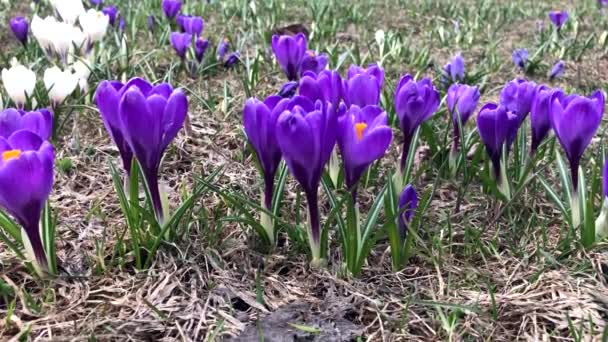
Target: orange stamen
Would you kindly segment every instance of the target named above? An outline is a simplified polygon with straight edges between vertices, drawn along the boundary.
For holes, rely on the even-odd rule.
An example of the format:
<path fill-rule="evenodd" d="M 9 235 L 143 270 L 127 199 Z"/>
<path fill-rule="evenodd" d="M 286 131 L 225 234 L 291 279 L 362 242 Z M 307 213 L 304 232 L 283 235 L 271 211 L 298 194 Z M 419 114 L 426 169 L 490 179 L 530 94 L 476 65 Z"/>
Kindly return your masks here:
<path fill-rule="evenodd" d="M 356 123 L 355 125 L 355 129 L 357 137 L 357 138 L 360 142 L 363 138 L 363 133 L 366 128 L 367 128 L 367 124 L 365 123 Z"/>
<path fill-rule="evenodd" d="M 19 157 L 21 153 L 21 150 L 15 149 L 16 150 L 12 150 L 4 151 L 2 154 L 2 158 L 4 162 L 6 162 L 12 159 L 20 158 Z"/>

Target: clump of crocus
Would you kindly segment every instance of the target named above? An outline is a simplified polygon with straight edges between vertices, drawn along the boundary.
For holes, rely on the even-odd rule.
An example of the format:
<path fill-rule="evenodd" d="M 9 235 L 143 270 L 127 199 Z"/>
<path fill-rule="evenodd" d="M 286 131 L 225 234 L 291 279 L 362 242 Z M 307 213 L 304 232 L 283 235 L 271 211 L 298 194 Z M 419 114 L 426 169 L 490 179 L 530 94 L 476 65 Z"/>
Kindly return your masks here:
<path fill-rule="evenodd" d="M 449 62 L 444 66 L 442 74 L 442 83 L 445 85 L 449 84 L 448 80 L 451 80 L 452 83 L 460 82 L 464 82 L 465 69 L 465 65 L 464 60 L 460 52 L 457 52 L 453 57 L 450 62 Z"/>
<path fill-rule="evenodd" d="M 21 42 L 23 46 L 27 45 L 29 25 L 27 19 L 21 16 L 16 16 L 10 20 L 10 27 L 13 33 L 17 39 Z"/>
<path fill-rule="evenodd" d="M 387 114 L 380 107 L 374 106 L 369 106 L 362 108 L 352 105 L 346 114 L 340 117 L 338 125 L 338 134 L 337 141 L 342 157 L 344 166 L 345 182 L 348 189 L 352 193 L 353 201 L 356 202 L 357 185 L 362 175 L 372 163 L 383 156 L 390 145 L 392 138 L 392 130 L 387 124 Z"/>
<path fill-rule="evenodd" d="M 455 165 L 460 141 L 460 127 L 464 128 L 465 125 L 477 107 L 480 96 L 479 88 L 466 85 L 452 84 L 448 90 L 447 99 L 447 103 L 448 109 L 452 116 L 453 130 L 454 138 L 452 148 L 450 155 L 450 165 Z"/>
<path fill-rule="evenodd" d="M 291 110 L 283 112 L 279 117 L 277 124 L 277 140 L 283 156 L 292 174 L 304 190 L 309 210 L 309 226 L 308 231 L 309 241 L 312 257 L 312 265 L 319 266 L 322 262 L 322 258 L 325 253 L 321 249 L 321 228 L 319 220 L 318 189 L 323 170 L 334 148 L 337 137 L 337 115 L 330 105 L 325 107 L 318 101 L 314 108 L 310 109 L 297 105 Z"/>
<path fill-rule="evenodd" d="M 551 129 L 550 112 L 550 101 L 553 90 L 544 85 L 537 86 L 537 88 L 533 103 L 531 110 L 530 120 L 531 122 L 531 134 L 532 132 L 530 155 L 534 155 L 534 154 Z"/>
<path fill-rule="evenodd" d="M 348 72 L 348 78 L 343 81 L 343 98 L 346 106 L 356 105 L 360 107 L 370 106 L 375 106 L 379 105 L 382 87 L 384 80 L 384 69 L 375 64 L 370 64 L 366 69 L 355 65 L 350 65 Z"/>
<path fill-rule="evenodd" d="M 41 109 L 28 112 L 12 108 L 8 108 L 0 112 L 0 137 L 8 137 L 20 130 L 27 130 L 34 133 L 44 140 L 49 140 L 51 136 L 53 123 L 53 117 L 49 110 L 45 109 Z"/>
<path fill-rule="evenodd" d="M 572 213 L 572 226 L 577 228 L 581 221 L 578 191 L 578 177 L 580 161 L 585 150 L 591 141 L 600 125 L 604 111 L 604 93 L 600 90 L 596 91 L 589 98 L 578 95 L 572 95 L 566 96 L 561 90 L 557 90 L 552 94 L 550 106 L 550 118 L 553 130 L 566 154 L 570 166 L 572 187 L 571 207 Z"/>
<path fill-rule="evenodd" d="M 192 43 L 192 35 L 188 33 L 172 32 L 170 36 L 171 45 L 174 49 L 179 57 L 185 62 L 187 52 Z"/>
<path fill-rule="evenodd" d="M 261 212 L 261 225 L 266 231 L 269 242 L 273 246 L 275 239 L 274 224 L 272 219 L 268 212 L 272 212 L 272 206 L 274 187 L 274 180 L 276 172 L 281 160 L 281 152 L 276 135 L 276 127 L 279 116 L 287 107 L 289 100 L 276 95 L 266 98 L 263 102 L 253 98 L 248 99 L 244 105 L 243 114 L 243 123 L 245 132 L 248 140 L 255 152 L 264 181 L 264 189 L 262 193 L 261 200 L 262 206 L 267 212 Z"/>
<path fill-rule="evenodd" d="M 400 172 L 404 171 L 412 139 L 416 130 L 423 122 L 427 120 L 437 111 L 440 101 L 440 97 L 438 92 L 433 85 L 431 80 L 427 78 L 417 81 L 410 75 L 404 75 L 400 80 L 395 91 L 395 110 L 400 122 L 400 128 L 404 135 L 403 151 L 400 164 Z"/>
<path fill-rule="evenodd" d="M 514 113 L 510 112 L 503 106 L 499 106 L 493 103 L 488 103 L 482 107 L 477 117 L 477 126 L 481 139 L 485 145 L 488 156 L 490 157 L 493 174 L 498 190 L 508 199 L 510 199 L 510 191 L 509 184 L 506 177 L 506 166 L 503 160 L 503 148 L 506 152 L 505 142 L 513 130 L 518 128 L 518 117 Z"/>
<path fill-rule="evenodd" d="M 53 181 L 54 151 L 51 144 L 34 133 L 26 130 L 19 130 L 7 137 L 0 137 L 0 207 L 13 216 L 22 228 L 21 237 L 27 253 L 35 269 L 40 276 L 45 276 L 49 271 L 49 263 L 41 234 L 40 223 L 41 213 L 52 189 Z"/>
<path fill-rule="evenodd" d="M 604 238 L 608 235 L 608 159 L 605 159 L 603 168 L 602 179 L 602 192 L 603 194 L 602 207 L 599 215 L 595 222 L 595 240 L 599 241 Z"/>
<path fill-rule="evenodd" d="M 556 78 L 561 77 L 565 72 L 565 62 L 562 60 L 560 60 L 553 66 L 549 74 L 549 78 L 552 80 Z"/>
<path fill-rule="evenodd" d="M 197 16 L 190 16 L 180 15 L 177 19 L 178 26 L 180 26 L 182 32 L 188 33 L 192 35 L 197 37 L 201 35 L 203 31 L 204 27 L 204 22 L 202 18 Z"/>
<path fill-rule="evenodd" d="M 32 96 L 36 83 L 36 74 L 30 69 L 14 61 L 14 64 L 8 69 L 2 69 L 2 82 L 7 93 L 17 107 L 22 109 L 26 102 L 26 100 Z"/>
<path fill-rule="evenodd" d="M 139 163 L 149 192 L 158 223 L 162 226 L 166 221 L 168 214 L 168 205 L 163 203 L 158 181 L 158 175 L 163 154 L 182 127 L 187 114 L 188 102 L 185 94 L 179 89 L 175 90 L 167 83 L 153 85 L 140 78 L 132 78 L 123 87 L 119 82 L 104 81 L 99 85 L 96 95 L 96 100 L 98 104 L 107 129 L 119 148 L 125 169 L 130 162 L 128 158 L 130 150 Z M 125 149 L 125 141 L 129 148 Z"/>
<path fill-rule="evenodd" d="M 182 4 L 181 0 L 163 0 L 162 3 L 162 8 L 165 15 L 168 19 L 174 19 L 180 11 L 181 9 Z"/>
<path fill-rule="evenodd" d="M 512 54 L 512 60 L 515 65 L 523 70 L 526 66 L 528 61 L 528 57 L 529 55 L 528 50 L 524 48 L 519 48 L 521 49 L 515 49 Z"/>
<path fill-rule="evenodd" d="M 569 15 L 567 11 L 550 11 L 549 13 L 549 17 L 551 21 L 558 30 L 560 30 L 569 18 Z"/>

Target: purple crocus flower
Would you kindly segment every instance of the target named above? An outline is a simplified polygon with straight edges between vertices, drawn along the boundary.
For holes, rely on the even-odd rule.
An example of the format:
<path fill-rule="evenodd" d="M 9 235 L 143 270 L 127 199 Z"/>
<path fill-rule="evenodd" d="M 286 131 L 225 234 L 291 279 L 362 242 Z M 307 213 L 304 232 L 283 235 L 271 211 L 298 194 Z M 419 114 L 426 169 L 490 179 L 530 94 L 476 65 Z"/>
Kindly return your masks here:
<path fill-rule="evenodd" d="M 459 121 L 463 128 L 466 123 L 477 107 L 480 94 L 478 87 L 474 87 L 466 85 L 452 84 L 448 90 L 447 99 L 447 104 L 450 114 L 451 112 L 454 131 L 454 136 L 453 151 L 457 151 L 460 139 Z"/>
<path fill-rule="evenodd" d="M 326 54 L 316 54 L 314 51 L 310 50 L 304 54 L 300 64 L 300 69 L 299 73 L 301 78 L 306 72 L 311 72 L 315 74 L 319 73 L 326 68 L 328 62 L 328 58 Z"/>
<path fill-rule="evenodd" d="M 185 32 L 184 23 L 185 19 L 192 16 L 190 16 L 185 14 L 178 14 L 176 17 L 176 23 L 181 32 Z"/>
<path fill-rule="evenodd" d="M 608 0 L 598 0 L 598 5 L 601 7 L 607 7 L 608 5 Z"/>
<path fill-rule="evenodd" d="M 221 41 L 220 42 L 217 49 L 217 56 L 218 60 L 223 60 L 230 47 L 230 43 L 228 39 L 226 38 Z"/>
<path fill-rule="evenodd" d="M 477 126 L 479 134 L 486 148 L 487 153 L 491 160 L 494 178 L 500 191 L 508 198 L 510 197 L 506 176 L 502 170 L 502 157 L 503 147 L 509 135 L 511 135 L 513 130 L 518 127 L 518 117 L 513 113 L 508 111 L 506 107 L 497 105 L 493 103 L 488 103 L 482 107 L 477 117 Z"/>
<path fill-rule="evenodd" d="M 20 130 L 25 130 L 30 131 L 38 135 L 43 140 L 47 140 L 51 138 L 53 123 L 53 116 L 48 109 L 41 109 L 34 111 L 27 112 L 22 110 L 18 110 L 13 108 L 8 108 L 0 112 L 0 137 L 8 138 L 14 133 Z"/>
<path fill-rule="evenodd" d="M 158 173 L 163 154 L 184 124 L 188 108 L 188 101 L 186 95 L 179 89 L 175 90 L 167 83 L 162 83 L 155 86 L 140 78 L 134 78 L 129 80 L 122 90 L 118 110 L 118 115 L 124 137 L 138 161 L 145 179 L 159 224 L 163 225 L 165 220 L 158 181 Z"/>
<path fill-rule="evenodd" d="M 549 17 L 551 21 L 556 27 L 559 31 L 568 19 L 569 15 L 567 11 L 550 11 L 549 13 Z"/>
<path fill-rule="evenodd" d="M 25 46 L 26 46 L 28 38 L 28 33 L 29 25 L 27 19 L 21 16 L 16 16 L 10 20 L 10 27 L 13 33 L 18 40 Z"/>
<path fill-rule="evenodd" d="M 200 36 L 203 30 L 204 26 L 204 22 L 202 18 L 201 17 L 193 16 L 184 16 L 182 19 L 182 25 L 181 25 L 183 32 L 185 32 L 197 37 Z"/>
<path fill-rule="evenodd" d="M 234 51 L 236 52 L 231 53 L 226 57 L 226 61 L 224 62 L 224 66 L 225 68 L 229 68 L 233 66 L 239 62 L 240 60 L 240 52 L 238 51 Z"/>
<path fill-rule="evenodd" d="M 283 98 L 289 98 L 293 97 L 298 89 L 299 84 L 295 81 L 289 81 L 284 84 L 281 88 L 278 93 L 278 97 L 279 96 Z"/>
<path fill-rule="evenodd" d="M 418 201 L 417 194 L 415 190 L 409 183 L 404 189 L 401 194 L 399 198 L 399 209 L 400 213 L 398 219 L 398 226 L 400 235 L 403 242 L 407 238 L 407 234 L 408 228 L 407 226 L 412 219 L 414 215 L 418 205 Z"/>
<path fill-rule="evenodd" d="M 276 172 L 281 160 L 281 151 L 277 140 L 276 133 L 277 121 L 280 115 L 287 107 L 290 100 L 274 95 L 267 98 L 263 102 L 253 98 L 246 101 L 243 111 L 243 123 L 245 132 L 248 140 L 255 152 L 261 169 L 264 181 L 264 190 L 262 200 L 262 204 L 266 210 L 271 211 L 272 205 L 274 186 L 274 180 Z M 274 244 L 274 233 L 272 224 L 262 220 L 264 227 L 267 231 L 271 244 Z"/>
<path fill-rule="evenodd" d="M 578 176 L 578 169 L 580 164 L 580 160 L 585 150 L 599 127 L 604 111 L 604 93 L 600 90 L 596 91 L 589 98 L 578 95 L 574 95 L 566 96 L 560 89 L 553 92 L 550 101 L 550 119 L 552 127 L 567 156 L 570 165 L 572 178 L 573 191 L 577 194 Z"/>
<path fill-rule="evenodd" d="M 352 105 L 346 114 L 340 117 L 338 124 L 338 135 L 337 140 L 343 160 L 345 175 L 345 182 L 347 187 L 352 193 L 353 200 L 356 201 L 357 184 L 363 174 L 367 169 L 371 163 L 384 156 L 392 140 L 392 130 L 387 124 L 387 114 L 380 107 L 374 106 L 369 106 L 362 108 Z"/>
<path fill-rule="evenodd" d="M 553 90 L 544 85 L 537 86 L 537 88 L 530 114 L 532 138 L 531 139 L 531 149 L 530 154 L 533 155 L 541 143 L 548 134 L 551 128 L 550 113 L 550 102 Z"/>
<path fill-rule="evenodd" d="M 314 103 L 319 99 L 323 104 L 330 103 L 333 109 L 337 110 L 343 97 L 343 82 L 339 72 L 332 70 L 324 70 L 317 74 L 305 73 L 304 75 L 300 80 L 299 94 L 307 98 Z"/>
<path fill-rule="evenodd" d="M 125 138 L 122 128 L 118 110 L 120 99 L 126 88 L 121 82 L 115 81 L 102 81 L 97 88 L 95 95 L 95 101 L 100 112 L 103 123 L 109 135 L 114 142 L 118 149 L 127 178 L 131 172 L 131 166 L 133 153 Z"/>
<path fill-rule="evenodd" d="M 111 5 L 106 7 L 105 6 L 102 10 L 102 14 L 103 13 L 109 17 L 109 24 L 114 27 L 118 13 L 118 9 L 115 6 Z"/>
<path fill-rule="evenodd" d="M 464 81 L 465 68 L 464 61 L 460 52 L 459 52 L 454 55 L 451 61 L 444 66 L 444 72 L 442 76 L 446 85 L 449 78 L 452 82 Z"/>
<path fill-rule="evenodd" d="M 552 80 L 556 78 L 560 77 L 564 74 L 565 70 L 565 62 L 562 60 L 560 60 L 553 66 L 550 72 L 549 77 Z"/>
<path fill-rule="evenodd" d="M 179 57 L 183 60 L 185 60 L 187 51 L 192 43 L 192 35 L 188 33 L 171 32 L 170 38 L 171 44 Z"/>
<path fill-rule="evenodd" d="M 416 130 L 423 122 L 427 120 L 437 111 L 440 101 L 440 97 L 438 92 L 433 85 L 431 79 L 425 78 L 419 81 L 415 81 L 412 76 L 408 74 L 401 77 L 400 81 L 395 90 L 395 110 L 400 122 L 400 127 L 404 135 L 404 145 L 400 165 L 400 171 L 404 171 L 405 166 L 412 138 Z"/>
<path fill-rule="evenodd" d="M 272 35 L 272 48 L 278 63 L 281 67 L 289 80 L 297 80 L 300 73 L 300 68 L 302 60 L 307 50 L 307 43 L 305 35 L 303 33 L 299 33 L 295 36 L 285 35 Z"/>
<path fill-rule="evenodd" d="M 343 96 L 346 106 L 356 105 L 362 108 L 370 105 L 375 106 L 379 105 L 381 92 L 384 80 L 384 70 L 376 64 L 372 64 L 365 68 L 354 65 L 350 65 L 348 72 L 348 79 L 343 81 Z"/>
<path fill-rule="evenodd" d="M 514 64 L 519 67 L 519 68 L 524 69 L 528 60 L 528 50 L 523 48 L 519 49 L 515 49 L 512 54 L 512 59 Z"/>
<path fill-rule="evenodd" d="M 292 174 L 303 188 L 306 196 L 309 210 L 309 239 L 312 255 L 312 263 L 318 265 L 321 261 L 321 249 L 318 198 L 318 187 L 325 165 L 329 159 L 337 139 L 337 116 L 331 105 L 324 107 L 318 100 L 314 109 L 310 110 L 298 105 L 280 115 L 277 124 L 277 140 L 283 156 Z M 304 103 L 309 101 L 302 97 L 294 97 L 293 101 L 299 100 Z"/>
<path fill-rule="evenodd" d="M 201 38 L 197 38 L 199 39 L 196 39 L 194 47 L 195 57 L 198 62 L 198 63 L 202 63 L 203 58 L 206 51 L 209 45 L 209 41 L 205 39 Z"/>
<path fill-rule="evenodd" d="M 154 16 L 153 15 L 149 15 L 147 19 L 148 27 L 150 32 L 154 32 L 155 30 L 155 26 L 156 20 Z"/>
<path fill-rule="evenodd" d="M 21 238 L 29 240 L 29 245 L 33 254 L 33 262 L 37 271 L 41 276 L 48 272 L 48 262 L 40 232 L 40 220 L 43 207 L 49 197 L 53 184 L 54 151 L 52 145 L 47 141 L 42 139 L 35 133 L 25 130 L 15 132 L 8 138 L 0 137 L 0 206 L 13 217 L 22 226 L 24 233 Z"/>
<path fill-rule="evenodd" d="M 516 128 L 511 131 L 508 140 L 508 150 L 517 136 L 517 131 L 526 118 L 530 111 L 533 103 L 537 85 L 531 81 L 526 81 L 521 79 L 517 79 L 509 82 L 503 89 L 500 94 L 500 105 L 505 107 L 509 111 L 514 113 L 518 118 L 518 124 Z"/>
<path fill-rule="evenodd" d="M 181 9 L 182 4 L 181 0 L 162 0 L 162 6 L 164 13 L 168 19 L 174 19 Z"/>
<path fill-rule="evenodd" d="M 90 0 L 91 5 L 95 7 L 98 7 L 102 5 L 104 1 L 102 0 Z"/>

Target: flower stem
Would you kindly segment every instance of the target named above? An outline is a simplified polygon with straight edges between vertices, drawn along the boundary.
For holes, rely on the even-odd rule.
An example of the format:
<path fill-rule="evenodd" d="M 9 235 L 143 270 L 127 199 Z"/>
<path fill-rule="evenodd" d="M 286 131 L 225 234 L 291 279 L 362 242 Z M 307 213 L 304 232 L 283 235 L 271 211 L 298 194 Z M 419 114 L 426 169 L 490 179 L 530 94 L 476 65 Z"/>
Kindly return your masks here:
<path fill-rule="evenodd" d="M 273 186 L 273 177 L 265 180 L 264 190 L 261 196 L 261 205 L 265 210 L 261 211 L 260 218 L 260 222 L 262 226 L 265 230 L 267 234 L 268 239 L 271 246 L 274 246 L 275 240 L 274 223 L 272 217 L 268 212 L 272 212 L 272 208 Z"/>
<path fill-rule="evenodd" d="M 322 264 L 321 255 L 320 226 L 319 218 L 318 195 L 318 191 L 316 188 L 306 193 L 307 202 L 309 211 L 308 214 L 308 224 L 309 222 L 308 231 L 309 243 L 312 257 L 311 266 L 318 267 Z"/>

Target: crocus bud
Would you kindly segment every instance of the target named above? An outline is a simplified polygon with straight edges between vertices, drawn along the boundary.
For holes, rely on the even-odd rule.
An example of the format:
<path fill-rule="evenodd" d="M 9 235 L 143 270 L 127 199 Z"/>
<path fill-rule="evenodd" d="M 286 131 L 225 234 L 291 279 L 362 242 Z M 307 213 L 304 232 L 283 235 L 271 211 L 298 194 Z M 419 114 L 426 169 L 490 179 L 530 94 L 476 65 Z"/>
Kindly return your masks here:
<path fill-rule="evenodd" d="M 398 224 L 400 236 L 403 242 L 407 239 L 408 226 L 407 226 L 412 219 L 414 215 L 417 208 L 418 204 L 417 194 L 414 188 L 409 184 L 404 188 L 399 198 L 399 209 L 400 213 L 398 219 Z"/>
<path fill-rule="evenodd" d="M 442 77 L 444 79 L 444 83 L 447 84 L 446 80 L 449 79 L 453 82 L 464 81 L 465 68 L 464 61 L 462 57 L 460 51 L 454 55 L 451 61 L 444 66 Z"/>
<path fill-rule="evenodd" d="M 273 35 L 272 40 L 272 49 L 275 55 L 277 61 L 290 81 L 297 80 L 299 76 L 301 63 L 307 49 L 307 43 L 306 38 L 303 33 L 299 33 L 295 36 L 285 35 L 280 36 L 278 35 Z"/>
<path fill-rule="evenodd" d="M 565 70 L 565 62 L 562 60 L 560 60 L 553 66 L 550 72 L 549 77 L 552 80 L 556 78 L 560 77 L 564 74 Z"/>
<path fill-rule="evenodd" d="M 528 60 L 528 53 L 527 49 L 515 49 L 512 54 L 512 59 L 514 64 L 518 67 L 522 69 L 524 69 Z"/>
<path fill-rule="evenodd" d="M 400 165 L 400 169 L 403 173 L 406 163 L 412 138 L 416 130 L 423 122 L 427 120 L 437 111 L 440 101 L 440 97 L 438 92 L 433 85 L 431 80 L 427 78 L 417 81 L 413 79 L 411 75 L 404 75 L 400 80 L 395 91 L 395 110 L 400 122 L 400 128 L 404 135 L 404 145 Z"/>
<path fill-rule="evenodd" d="M 49 95 L 49 99 L 51 100 L 54 107 L 62 103 L 65 99 L 68 96 L 73 92 L 78 84 L 79 78 L 69 70 L 62 71 L 62 70 L 55 66 L 50 68 L 46 69 L 43 80 Z"/>
<path fill-rule="evenodd" d="M 223 60 L 225 56 L 229 49 L 230 45 L 229 41 L 226 37 L 225 39 L 221 40 L 218 46 L 217 51 L 217 56 L 218 60 Z"/>
<path fill-rule="evenodd" d="M 595 225 L 595 235 L 596 241 L 600 241 L 608 235 L 608 158 L 604 162 L 602 179 L 603 191 L 603 195 L 602 206 L 600 214 L 596 220 Z"/>
<path fill-rule="evenodd" d="M 549 13 L 549 17 L 551 21 L 556 27 L 559 31 L 568 19 L 569 15 L 567 11 L 550 11 Z"/>
<path fill-rule="evenodd" d="M 603 92 L 599 89 L 589 97 L 577 95 L 566 96 L 560 89 L 552 93 L 550 108 L 550 117 L 553 129 L 566 154 L 570 166 L 572 186 L 573 191 L 571 207 L 572 213 L 572 223 L 573 227 L 577 227 L 580 223 L 581 219 L 580 214 L 580 207 L 578 193 L 578 177 L 580 162 L 585 150 L 600 126 L 604 110 L 605 101 Z"/>
<path fill-rule="evenodd" d="M 544 85 L 537 86 L 537 88 L 532 107 L 530 116 L 532 136 L 531 141 L 531 154 L 535 153 L 537 149 L 549 132 L 551 128 L 550 115 L 550 101 L 553 90 Z"/>
<path fill-rule="evenodd" d="M 26 102 L 26 99 L 32 96 L 36 83 L 36 76 L 33 71 L 20 64 L 16 64 L 9 69 L 2 69 L 2 82 L 7 93 L 18 108 L 23 108 Z"/>
<path fill-rule="evenodd" d="M 343 91 L 344 101 L 347 106 L 356 105 L 362 108 L 369 105 L 374 106 L 379 105 L 380 97 L 384 79 L 384 69 L 375 64 L 370 64 L 366 69 L 355 65 L 350 65 L 348 72 L 348 79 L 343 81 Z"/>
<path fill-rule="evenodd" d="M 198 38 L 195 42 L 194 51 L 195 49 L 195 57 L 198 62 L 198 63 L 202 63 L 203 58 L 206 51 L 209 45 L 209 41 L 205 39 L 201 38 Z"/>
<path fill-rule="evenodd" d="M 10 20 L 10 27 L 12 31 L 15 36 L 24 46 L 27 44 L 29 24 L 25 18 L 21 16 L 17 16 Z"/>
<path fill-rule="evenodd" d="M 179 57 L 183 60 L 185 60 L 187 51 L 192 43 L 192 34 L 186 33 L 172 32 L 170 38 L 171 44 Z"/>
<path fill-rule="evenodd" d="M 108 16 L 109 20 L 109 24 L 112 26 L 114 26 L 116 22 L 116 19 L 118 14 L 118 10 L 115 6 L 111 5 L 110 6 L 104 7 L 102 11 L 104 14 Z"/>
<path fill-rule="evenodd" d="M 155 30 L 155 22 L 156 20 L 154 16 L 153 15 L 149 15 L 147 19 L 148 27 L 148 28 L 150 32 L 154 32 Z"/>
<path fill-rule="evenodd" d="M 168 19 L 174 19 L 181 9 L 182 4 L 180 0 L 163 0 L 162 3 L 162 7 L 165 14 Z"/>
<path fill-rule="evenodd" d="M 225 68 L 229 68 L 237 64 L 240 60 L 240 52 L 236 51 L 228 55 L 224 64 L 224 66 Z"/>

